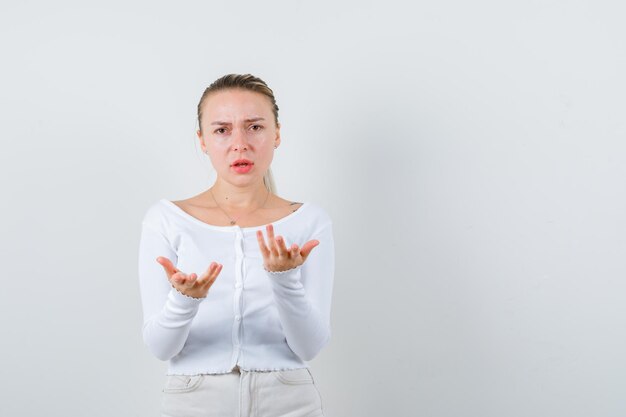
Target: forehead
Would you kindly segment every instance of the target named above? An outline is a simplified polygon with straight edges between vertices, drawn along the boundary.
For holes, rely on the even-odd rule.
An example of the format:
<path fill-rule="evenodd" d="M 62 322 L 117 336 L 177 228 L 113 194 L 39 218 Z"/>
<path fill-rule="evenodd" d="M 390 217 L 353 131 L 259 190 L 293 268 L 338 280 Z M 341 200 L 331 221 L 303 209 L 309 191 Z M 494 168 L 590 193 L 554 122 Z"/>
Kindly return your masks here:
<path fill-rule="evenodd" d="M 210 123 L 213 119 L 238 118 L 261 116 L 270 117 L 272 112 L 270 99 L 261 93 L 238 89 L 231 89 L 211 93 L 205 100 L 202 106 L 203 119 Z"/>

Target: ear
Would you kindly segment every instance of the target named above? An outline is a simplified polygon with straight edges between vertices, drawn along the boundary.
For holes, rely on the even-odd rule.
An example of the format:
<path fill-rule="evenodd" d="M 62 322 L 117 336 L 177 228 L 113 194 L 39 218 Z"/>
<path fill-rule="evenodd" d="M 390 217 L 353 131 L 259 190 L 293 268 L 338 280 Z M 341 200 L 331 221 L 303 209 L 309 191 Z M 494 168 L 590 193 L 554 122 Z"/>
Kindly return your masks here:
<path fill-rule="evenodd" d="M 276 132 L 275 145 L 276 146 L 280 145 L 281 140 L 280 137 L 280 127 L 281 127 L 280 123 L 278 123 L 276 128 Z"/>
<path fill-rule="evenodd" d="M 200 130 L 197 130 L 196 135 L 197 133 L 198 140 L 199 138 L 201 148 L 203 153 L 206 153 L 207 150 L 203 140 L 202 134 Z"/>

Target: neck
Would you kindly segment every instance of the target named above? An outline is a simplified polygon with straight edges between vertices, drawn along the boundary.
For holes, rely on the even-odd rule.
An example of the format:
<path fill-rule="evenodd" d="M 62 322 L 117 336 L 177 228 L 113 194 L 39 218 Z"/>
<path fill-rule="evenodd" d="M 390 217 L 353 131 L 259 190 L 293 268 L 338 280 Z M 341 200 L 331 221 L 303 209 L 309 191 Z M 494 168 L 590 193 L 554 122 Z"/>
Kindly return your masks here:
<path fill-rule="evenodd" d="M 222 208 L 234 210 L 246 210 L 261 207 L 268 196 L 268 191 L 263 182 L 242 186 L 236 186 L 227 182 L 223 181 L 218 177 L 211 189 L 212 194 Z"/>

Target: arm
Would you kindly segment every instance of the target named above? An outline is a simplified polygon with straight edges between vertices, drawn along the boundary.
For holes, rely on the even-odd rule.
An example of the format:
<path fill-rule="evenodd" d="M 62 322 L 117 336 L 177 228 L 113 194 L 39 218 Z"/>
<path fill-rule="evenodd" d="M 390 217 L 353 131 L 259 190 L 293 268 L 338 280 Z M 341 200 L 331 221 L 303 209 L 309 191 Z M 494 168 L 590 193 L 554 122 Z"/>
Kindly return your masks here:
<path fill-rule="evenodd" d="M 313 359 L 329 341 L 331 333 L 330 324 L 330 316 L 332 292 L 334 277 L 334 243 L 331 223 L 327 223 L 312 237 L 320 242 L 311 252 L 304 263 L 294 268 L 285 271 L 275 272 L 265 271 L 271 281 L 275 300 L 288 345 L 301 359 L 308 361 Z"/>
<path fill-rule="evenodd" d="M 139 275 L 143 314 L 143 338 L 144 342 L 152 353 L 161 360 L 169 360 L 181 351 L 187 339 L 191 327 L 191 323 L 197 312 L 202 298 L 193 298 L 183 294 L 173 288 L 169 281 L 166 273 L 156 259 L 160 256 L 168 258 L 176 265 L 178 258 L 165 236 L 154 227 L 144 222 L 142 228 L 139 250 Z"/>

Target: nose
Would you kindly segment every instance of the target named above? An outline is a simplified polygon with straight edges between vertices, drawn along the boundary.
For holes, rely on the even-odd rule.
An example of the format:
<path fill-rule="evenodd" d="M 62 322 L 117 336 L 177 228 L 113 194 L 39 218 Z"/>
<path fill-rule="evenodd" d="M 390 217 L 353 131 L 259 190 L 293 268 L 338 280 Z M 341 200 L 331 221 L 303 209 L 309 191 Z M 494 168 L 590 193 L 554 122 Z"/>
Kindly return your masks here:
<path fill-rule="evenodd" d="M 245 132 L 242 132 L 241 129 L 234 129 L 232 135 L 232 148 L 234 151 L 247 150 L 248 146 L 247 138 Z"/>

